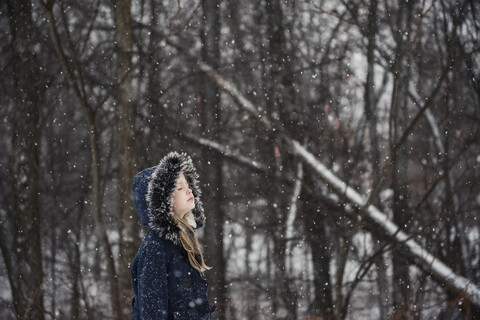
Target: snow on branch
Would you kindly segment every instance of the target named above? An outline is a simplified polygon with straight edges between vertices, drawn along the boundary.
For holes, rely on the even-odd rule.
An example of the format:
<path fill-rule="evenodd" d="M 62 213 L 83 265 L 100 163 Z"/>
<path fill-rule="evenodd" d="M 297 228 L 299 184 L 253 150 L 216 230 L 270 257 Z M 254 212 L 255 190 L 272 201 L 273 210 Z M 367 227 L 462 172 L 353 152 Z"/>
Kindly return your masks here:
<path fill-rule="evenodd" d="M 417 242 L 404 232 L 395 224 L 382 212 L 371 204 L 365 210 L 369 218 L 373 221 L 394 241 L 398 243 L 404 243 L 408 250 L 407 254 L 412 258 L 413 262 L 426 271 L 431 273 L 438 281 L 444 283 L 455 291 L 465 293 L 467 299 L 475 305 L 480 306 L 480 288 L 476 285 L 464 277 L 455 273 L 454 271 L 441 261 L 431 254 Z M 322 180 L 334 190 L 338 193 L 345 196 L 351 203 L 355 204 L 361 208 L 365 207 L 366 203 L 362 196 L 340 179 L 333 174 L 328 168 L 319 161 L 298 142 L 292 139 L 288 139 L 292 147 L 292 152 L 298 155 L 304 162 L 312 167 L 320 178 Z M 271 130 L 273 124 L 260 115 L 253 104 L 246 98 L 241 93 L 233 84 L 222 77 L 208 65 L 200 61 L 197 61 L 200 69 L 212 78 L 220 87 L 231 95 L 236 100 L 240 107 L 252 114 L 259 116 L 264 124 Z"/>
<path fill-rule="evenodd" d="M 296 219 L 298 205 L 298 201 L 300 194 L 302 185 L 303 175 L 303 163 L 299 161 L 297 164 L 297 170 L 293 192 L 290 202 L 290 207 L 287 218 L 286 227 L 286 238 L 287 240 L 292 238 L 294 234 L 294 223 Z M 291 250 L 291 244 L 287 250 L 287 255 Z"/>
<path fill-rule="evenodd" d="M 302 187 L 304 171 L 303 170 L 303 162 L 298 160 L 297 167 L 297 171 L 292 195 L 290 201 L 290 208 L 288 212 L 286 224 L 286 240 L 288 241 L 286 247 L 286 252 L 285 254 L 287 263 L 286 264 L 292 271 L 291 264 L 293 261 L 293 249 L 292 239 L 294 235 L 294 224 L 297 216 L 298 202 Z"/>
<path fill-rule="evenodd" d="M 241 155 L 229 149 L 228 146 L 221 145 L 221 144 L 211 140 L 197 137 L 197 136 L 185 133 L 182 133 L 183 136 L 192 141 L 200 145 L 210 149 L 214 150 L 219 153 L 223 156 L 235 162 L 246 166 L 256 171 L 263 172 L 267 171 L 266 166 L 261 163 L 257 161 Z"/>
<path fill-rule="evenodd" d="M 254 104 L 244 97 L 233 84 L 226 80 L 217 73 L 212 67 L 205 63 L 201 61 L 197 61 L 199 68 L 215 81 L 219 87 L 220 87 L 225 91 L 230 94 L 241 107 L 248 112 L 253 115 L 263 123 L 267 128 L 273 127 L 269 120 L 260 113 L 258 111 Z"/>
<path fill-rule="evenodd" d="M 472 303 L 480 306 L 480 288 L 469 280 L 457 274 L 450 268 L 427 251 L 407 234 L 399 229 L 387 216 L 373 205 L 369 205 L 366 209 L 367 216 L 381 227 L 390 237 L 392 237 L 400 243 L 404 243 L 409 250 L 408 254 L 415 262 L 420 264 L 423 269 L 429 271 L 438 279 L 445 282 L 458 292 L 464 292 Z M 319 161 L 297 141 L 292 141 L 292 149 L 301 159 L 311 166 L 322 180 L 338 193 L 343 195 L 351 202 L 361 208 L 365 206 L 366 202 L 359 193 L 333 174 L 330 170 Z"/>

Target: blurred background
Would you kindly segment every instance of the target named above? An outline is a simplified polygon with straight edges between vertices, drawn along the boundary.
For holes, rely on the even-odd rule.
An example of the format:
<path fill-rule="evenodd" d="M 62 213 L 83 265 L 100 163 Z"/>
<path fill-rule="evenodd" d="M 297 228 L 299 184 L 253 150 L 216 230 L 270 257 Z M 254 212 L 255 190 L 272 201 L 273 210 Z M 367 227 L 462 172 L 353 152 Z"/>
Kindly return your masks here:
<path fill-rule="evenodd" d="M 208 224 L 199 233 L 208 266 L 209 296 L 218 305 L 214 319 L 480 319 L 480 28 L 480 2 L 473 0 L 311 0 L 260 0 L 256 1 L 214 0 L 74 0 L 7 0 L 0 2 L 0 265 L 0 319 L 129 319 L 132 295 L 129 267 L 144 234 L 130 194 L 134 174 L 153 165 L 171 150 L 190 153 L 199 173 Z"/>

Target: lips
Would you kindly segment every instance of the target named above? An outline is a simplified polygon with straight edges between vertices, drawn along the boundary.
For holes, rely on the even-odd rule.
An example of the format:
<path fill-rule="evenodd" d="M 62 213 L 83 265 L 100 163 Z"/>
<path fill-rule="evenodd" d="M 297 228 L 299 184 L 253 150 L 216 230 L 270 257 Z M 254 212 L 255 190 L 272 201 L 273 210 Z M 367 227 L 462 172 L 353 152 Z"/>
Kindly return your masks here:
<path fill-rule="evenodd" d="M 189 201 L 193 201 L 194 198 L 192 197 L 187 200 Z"/>

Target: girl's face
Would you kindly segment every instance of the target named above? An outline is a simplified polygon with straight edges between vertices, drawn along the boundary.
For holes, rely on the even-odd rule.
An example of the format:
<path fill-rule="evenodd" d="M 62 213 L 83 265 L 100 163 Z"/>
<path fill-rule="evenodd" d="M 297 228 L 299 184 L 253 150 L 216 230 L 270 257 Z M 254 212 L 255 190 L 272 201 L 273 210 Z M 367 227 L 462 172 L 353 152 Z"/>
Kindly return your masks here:
<path fill-rule="evenodd" d="M 179 177 L 177 181 L 175 189 L 171 195 L 173 203 L 173 212 L 177 218 L 182 218 L 189 211 L 195 208 L 194 197 L 192 191 L 189 187 L 185 177 L 183 173 L 180 173 Z"/>

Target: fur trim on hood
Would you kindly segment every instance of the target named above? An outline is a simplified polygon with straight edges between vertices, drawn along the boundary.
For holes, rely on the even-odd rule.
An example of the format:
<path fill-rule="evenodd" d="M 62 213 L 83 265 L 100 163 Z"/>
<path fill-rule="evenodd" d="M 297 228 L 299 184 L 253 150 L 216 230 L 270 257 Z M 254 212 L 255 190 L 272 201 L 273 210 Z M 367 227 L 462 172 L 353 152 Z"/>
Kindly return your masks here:
<path fill-rule="evenodd" d="M 205 217 L 201 197 L 201 191 L 198 185 L 198 175 L 190 157 L 185 153 L 169 152 L 160 162 L 157 166 L 146 169 L 136 175 L 133 183 L 132 192 L 134 203 L 144 226 L 148 226 L 160 236 L 169 240 L 178 245 L 180 244 L 179 229 L 174 220 L 173 205 L 171 196 L 173 192 L 180 173 L 184 173 L 185 177 L 194 196 L 195 208 L 188 212 L 185 216 L 193 228 L 199 228 L 203 226 L 205 222 Z"/>

